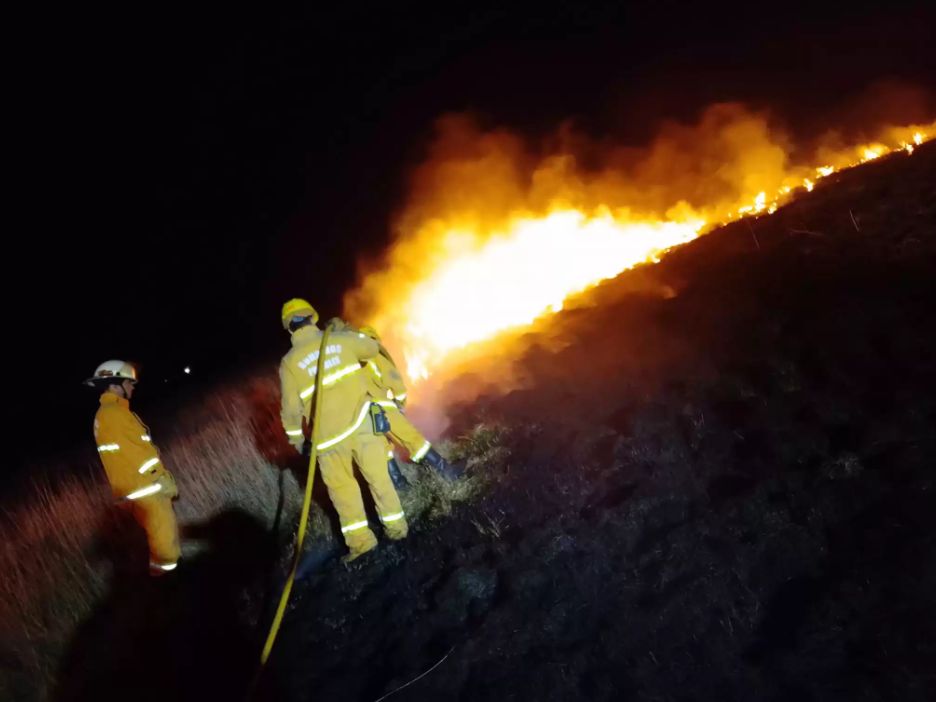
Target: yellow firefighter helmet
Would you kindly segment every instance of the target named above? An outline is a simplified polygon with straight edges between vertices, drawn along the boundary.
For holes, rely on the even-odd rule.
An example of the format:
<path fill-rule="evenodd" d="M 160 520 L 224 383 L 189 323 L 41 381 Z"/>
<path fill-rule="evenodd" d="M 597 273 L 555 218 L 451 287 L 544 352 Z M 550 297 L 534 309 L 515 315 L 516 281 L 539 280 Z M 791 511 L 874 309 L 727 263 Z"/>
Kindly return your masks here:
<path fill-rule="evenodd" d="M 295 319 L 300 318 L 311 317 L 313 325 L 318 321 L 319 317 L 318 313 L 307 300 L 299 298 L 292 298 L 282 306 L 281 317 L 284 329 L 288 329 L 291 322 Z"/>
<path fill-rule="evenodd" d="M 360 327 L 359 331 L 369 337 L 375 340 L 375 341 L 379 341 L 380 339 L 379 335 L 374 327 L 369 325 L 364 326 Z"/>

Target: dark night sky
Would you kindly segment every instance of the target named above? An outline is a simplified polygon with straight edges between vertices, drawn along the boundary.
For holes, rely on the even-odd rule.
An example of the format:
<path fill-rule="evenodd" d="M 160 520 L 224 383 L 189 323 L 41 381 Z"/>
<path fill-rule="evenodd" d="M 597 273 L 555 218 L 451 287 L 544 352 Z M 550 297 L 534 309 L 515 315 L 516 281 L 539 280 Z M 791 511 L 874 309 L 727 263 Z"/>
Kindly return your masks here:
<path fill-rule="evenodd" d="M 12 314 L 5 337 L 14 354 L 16 460 L 37 460 L 45 449 L 88 440 L 95 399 L 78 384 L 103 359 L 122 356 L 143 362 L 152 399 L 171 395 L 154 381 L 180 376 L 182 365 L 219 373 L 260 360 L 275 360 L 287 344 L 277 322 L 284 297 L 303 293 L 327 316 L 340 313 L 341 294 L 354 283 L 355 260 L 361 251 L 378 252 L 386 240 L 388 220 L 405 195 L 406 171 L 418 161 L 436 117 L 448 110 L 473 110 L 488 124 L 504 124 L 531 134 L 545 133 L 570 116 L 593 135 L 643 142 L 663 117 L 691 118 L 703 104 L 739 98 L 774 107 L 797 128 L 839 109 L 875 79 L 900 79 L 924 85 L 936 76 L 932 33 L 936 14 L 926 3 L 850 3 L 848 12 L 806 3 L 680 3 L 659 1 L 628 3 L 452 3 L 310 4 L 305 14 L 273 15 L 270 10 L 169 11 L 160 5 L 112 11 L 82 9 L 29 22 L 6 107 L 16 115 L 15 146 L 22 154 L 13 209 L 23 214 L 7 224 L 6 294 Z"/>

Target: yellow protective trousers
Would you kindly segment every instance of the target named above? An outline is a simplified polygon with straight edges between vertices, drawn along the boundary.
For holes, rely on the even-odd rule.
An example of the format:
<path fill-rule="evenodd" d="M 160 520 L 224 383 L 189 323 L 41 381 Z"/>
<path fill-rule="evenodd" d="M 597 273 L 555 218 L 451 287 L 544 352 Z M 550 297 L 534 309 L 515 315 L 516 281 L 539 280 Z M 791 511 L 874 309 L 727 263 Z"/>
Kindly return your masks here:
<path fill-rule="evenodd" d="M 364 428 L 328 450 L 319 453 L 318 461 L 320 470 L 332 501 L 338 513 L 343 536 L 350 551 L 349 557 L 354 558 L 374 548 L 378 543 L 369 526 L 359 485 L 354 475 L 352 462 L 356 462 L 369 487 L 387 536 L 392 539 L 401 539 L 407 536 L 408 527 L 400 500 L 387 471 L 387 450 L 384 435 L 374 435 L 368 423 Z"/>
<path fill-rule="evenodd" d="M 390 423 L 390 430 L 388 437 L 392 441 L 406 450 L 413 462 L 419 462 L 431 448 L 431 444 L 409 420 L 401 410 L 393 402 L 379 402 L 384 410 Z"/>
<path fill-rule="evenodd" d="M 170 494 L 156 494 L 147 497 L 123 503 L 129 508 L 137 522 L 146 531 L 150 554 L 150 567 L 166 571 L 174 569 L 180 557 L 179 531 Z"/>

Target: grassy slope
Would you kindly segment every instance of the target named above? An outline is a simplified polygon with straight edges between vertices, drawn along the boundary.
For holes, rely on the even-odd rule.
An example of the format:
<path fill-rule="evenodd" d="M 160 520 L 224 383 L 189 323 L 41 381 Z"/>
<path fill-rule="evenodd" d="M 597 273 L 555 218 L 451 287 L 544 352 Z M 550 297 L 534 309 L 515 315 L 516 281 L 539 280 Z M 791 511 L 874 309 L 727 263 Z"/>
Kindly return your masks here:
<path fill-rule="evenodd" d="M 507 361 L 525 380 L 525 388 L 479 399 L 463 409 L 463 428 L 482 418 L 509 428 L 509 460 L 497 466 L 493 488 L 443 525 L 419 524 L 412 539 L 348 572 L 332 572 L 309 584 L 289 621 L 274 670 L 282 699 L 372 699 L 414 677 L 455 647 L 443 666 L 393 699 L 498 699 L 797 700 L 932 699 L 936 601 L 936 474 L 936 353 L 936 148 L 930 146 L 913 159 L 897 158 L 845 174 L 770 218 L 737 223 L 673 254 L 645 274 L 680 293 L 670 300 L 633 293 L 626 274 L 589 297 L 596 305 L 560 314 L 550 330 L 565 346 L 545 342 Z"/>
<path fill-rule="evenodd" d="M 276 699 L 374 700 L 452 653 L 438 669 L 392 699 L 880 699 L 923 700 L 933 685 L 934 534 L 934 309 L 936 269 L 936 149 L 927 146 L 911 159 L 897 157 L 844 175 L 770 218 L 733 225 L 668 256 L 662 264 L 612 280 L 550 324 L 551 340 L 532 337 L 530 350 L 492 362 L 513 366 L 521 388 L 480 397 L 459 412 L 460 450 L 472 458 L 473 482 L 451 490 L 424 478 L 406 499 L 414 533 L 405 543 L 383 547 L 350 569 L 329 568 L 299 586 L 263 690 Z M 303 467 L 281 450 L 272 383 L 259 381 L 192 411 L 180 426 L 202 427 L 164 444 L 184 495 L 178 511 L 203 546 L 171 580 L 150 583 L 123 565 L 134 528 L 99 518 L 100 484 L 63 484 L 11 516 L 3 531 L 3 603 L 3 698 L 36 698 L 56 676 L 58 699 L 100 699 L 123 691 L 137 698 L 216 699 L 239 697 L 258 649 L 262 612 L 269 609 L 298 497 L 294 472 Z M 333 548 L 333 514 L 317 509 L 315 542 Z M 672 300 L 633 291 L 670 288 L 679 292 Z"/>
<path fill-rule="evenodd" d="M 107 668 L 120 660 L 118 653 L 143 663 L 150 645 L 164 647 L 168 641 L 140 642 L 148 618 L 174 625 L 173 617 L 159 597 L 173 597 L 173 590 L 145 581 L 146 551 L 145 537 L 128 516 L 110 508 L 110 493 L 98 464 L 63 479 L 48 477 L 68 473 L 63 470 L 41 473 L 31 493 L 14 505 L 4 505 L 0 524 L 0 699 L 49 699 L 61 666 L 81 646 L 79 633 L 103 613 L 111 620 L 90 645 L 88 654 Z M 160 424 L 181 428 L 174 436 L 158 435 L 164 460 L 176 474 L 182 496 L 175 509 L 180 520 L 202 542 L 193 542 L 185 551 L 204 550 L 227 533 L 248 539 L 275 534 L 272 544 L 263 543 L 265 563 L 273 559 L 278 551 L 276 542 L 289 539 L 301 497 L 295 477 L 278 466 L 287 464 L 281 443 L 270 440 L 272 423 L 279 424 L 273 380 L 250 382 L 184 410 Z M 212 583 L 202 583 L 206 563 L 183 577 L 180 589 L 192 591 L 186 597 L 194 612 L 183 615 L 196 623 L 202 606 L 195 593 L 205 593 Z M 257 597 L 256 577 L 238 580 L 236 594 L 248 603 L 235 623 L 256 621 Z M 319 534 L 329 527 L 326 516 L 317 509 L 313 523 Z M 207 564 L 219 571 L 223 554 Z M 220 519 L 221 529 L 211 529 L 212 520 Z M 226 531 L 231 518 L 244 518 Z"/>

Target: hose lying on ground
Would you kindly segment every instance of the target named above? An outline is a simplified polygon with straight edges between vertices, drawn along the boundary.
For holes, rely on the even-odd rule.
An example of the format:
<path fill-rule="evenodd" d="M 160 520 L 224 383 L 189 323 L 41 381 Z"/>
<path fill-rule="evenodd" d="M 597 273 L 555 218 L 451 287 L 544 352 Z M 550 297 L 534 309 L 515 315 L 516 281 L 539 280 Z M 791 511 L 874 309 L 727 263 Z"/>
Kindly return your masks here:
<path fill-rule="evenodd" d="M 314 403 L 311 415 L 312 430 L 310 456 L 303 504 L 299 521 L 295 551 L 291 568 L 285 584 L 261 654 L 260 663 L 248 696 L 251 697 L 275 643 L 289 599 L 302 553 L 304 540 L 308 524 L 317 455 L 317 443 L 318 417 L 321 406 L 321 384 L 324 367 L 325 350 L 332 326 L 328 325 L 324 330 L 320 344 L 314 388 Z"/>

